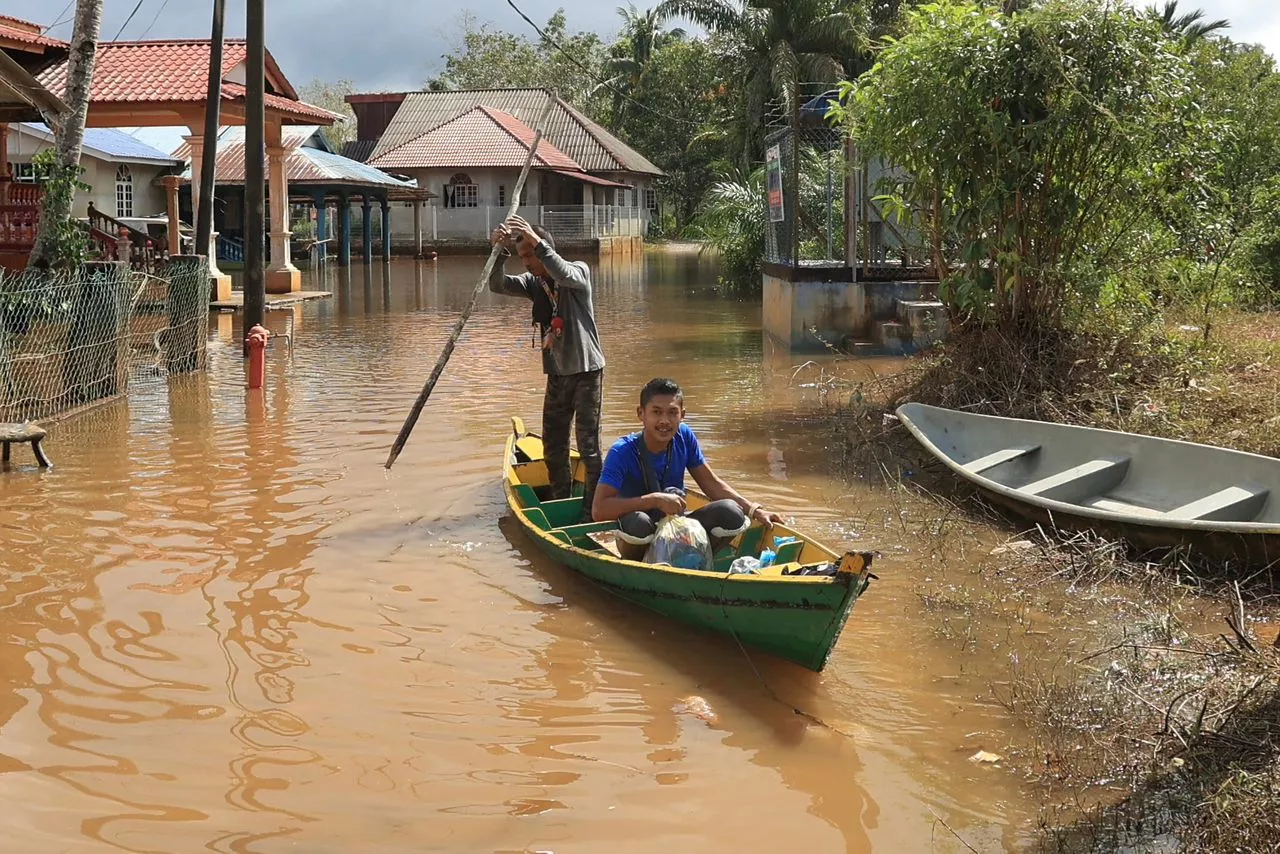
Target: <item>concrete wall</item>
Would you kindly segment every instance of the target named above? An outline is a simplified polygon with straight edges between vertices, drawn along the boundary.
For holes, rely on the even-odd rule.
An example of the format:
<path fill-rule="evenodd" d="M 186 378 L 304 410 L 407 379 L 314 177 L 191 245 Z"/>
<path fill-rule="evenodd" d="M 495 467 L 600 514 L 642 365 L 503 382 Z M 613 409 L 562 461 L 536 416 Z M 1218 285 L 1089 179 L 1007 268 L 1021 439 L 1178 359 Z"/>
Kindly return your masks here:
<path fill-rule="evenodd" d="M 897 319 L 898 300 L 917 300 L 928 296 L 937 285 L 929 282 L 905 281 L 853 282 L 850 268 L 817 268 L 810 270 L 767 265 L 763 277 L 763 324 L 765 335 L 774 346 L 798 353 L 827 351 L 826 344 L 841 348 L 850 340 L 869 341 L 874 338 L 876 321 Z"/>
<path fill-rule="evenodd" d="M 846 281 L 789 280 L 785 277 L 765 272 L 763 283 L 763 323 L 766 334 L 777 344 L 796 352 L 820 352 L 826 349 L 822 340 L 838 347 L 844 338 L 868 323 L 865 290 L 861 285 Z M 812 327 L 821 340 L 809 331 Z"/>

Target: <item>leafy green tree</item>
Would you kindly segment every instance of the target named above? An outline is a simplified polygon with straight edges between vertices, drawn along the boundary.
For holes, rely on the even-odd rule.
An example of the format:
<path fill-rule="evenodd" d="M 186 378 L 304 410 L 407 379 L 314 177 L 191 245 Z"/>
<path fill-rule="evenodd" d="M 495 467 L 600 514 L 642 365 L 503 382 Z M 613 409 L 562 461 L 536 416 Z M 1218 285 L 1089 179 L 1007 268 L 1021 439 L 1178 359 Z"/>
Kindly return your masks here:
<path fill-rule="evenodd" d="M 637 86 L 631 94 L 633 101 L 613 127 L 621 137 L 652 160 L 666 175 L 657 181 L 663 207 L 671 213 L 675 230 L 686 226 L 715 178 L 714 165 L 724 155 L 718 145 L 704 134 L 705 128 L 727 118 L 726 100 L 721 92 L 727 85 L 711 48 L 705 40 L 674 40 L 666 43 L 653 53 Z"/>
<path fill-rule="evenodd" d="M 1154 22 L 1124 7 L 1113 8 L 1085 0 L 1049 0 L 1017 14 L 964 2 L 942 2 L 908 11 L 903 37 L 887 44 L 874 68 L 846 90 L 847 110 L 840 111 L 865 153 L 881 156 L 906 173 L 888 195 L 892 209 L 919 214 L 952 305 L 1019 330 L 1062 323 L 1070 301 L 1089 302 L 1130 250 L 1136 230 L 1149 220 L 1167 175 L 1200 141 L 1190 132 L 1195 114 L 1188 64 Z"/>
<path fill-rule="evenodd" d="M 763 167 L 749 173 L 733 170 L 725 171 L 709 189 L 700 210 L 689 231 L 690 235 L 714 248 L 720 255 L 721 280 L 732 287 L 745 289 L 754 284 L 757 288 L 761 280 L 761 265 L 764 257 L 766 231 L 769 225 L 765 205 L 765 176 Z"/>
<path fill-rule="evenodd" d="M 1168 34 L 1182 41 L 1185 45 L 1190 46 L 1212 34 L 1230 27 L 1230 22 L 1224 18 L 1205 22 L 1203 10 L 1199 10 L 1179 15 L 1177 0 L 1166 0 L 1162 8 L 1154 6 L 1147 7 L 1147 14 L 1157 20 Z"/>
<path fill-rule="evenodd" d="M 624 125 L 634 96 L 640 88 L 655 52 L 667 44 L 684 39 L 687 33 L 681 29 L 663 30 L 666 19 L 654 7 L 641 13 L 632 2 L 626 7 L 618 7 L 617 11 L 624 23 L 618 38 L 610 48 L 603 70 L 607 77 L 598 86 L 596 91 L 607 90 L 612 96 L 612 119 L 616 128 Z"/>
<path fill-rule="evenodd" d="M 1194 302 L 1202 312 L 1202 328 L 1207 339 L 1211 331 L 1213 311 L 1231 298 L 1242 272 L 1237 263 L 1250 247 L 1274 243 L 1278 237 L 1271 214 L 1280 186 L 1280 116 L 1274 106 L 1280 102 L 1280 78 L 1274 60 L 1260 48 L 1217 39 L 1197 43 L 1192 59 L 1197 103 L 1200 109 L 1196 134 L 1208 144 L 1182 171 L 1169 175 L 1169 197 L 1160 214 L 1171 235 L 1174 250 L 1185 263 L 1176 269 L 1184 287 L 1182 296 Z"/>
<path fill-rule="evenodd" d="M 319 78 L 314 78 L 299 89 L 299 96 L 303 101 L 325 109 L 343 116 L 344 120 L 321 130 L 326 140 L 335 151 L 341 152 L 343 145 L 347 142 L 355 139 L 357 128 L 355 114 L 344 98 L 357 90 L 351 80 L 345 79 L 329 82 Z"/>
<path fill-rule="evenodd" d="M 865 17 L 862 7 L 849 0 L 662 0 L 655 9 L 664 16 L 685 18 L 724 38 L 723 44 L 729 49 L 725 63 L 741 75 L 741 83 L 734 89 L 737 101 L 731 131 L 726 142 L 738 150 L 733 154 L 739 166 L 748 167 L 762 158 L 764 129 L 771 113 L 779 113 L 794 122 L 799 113 L 802 83 L 834 84 L 846 76 L 845 60 L 857 54 L 865 42 Z"/>
<path fill-rule="evenodd" d="M 545 35 L 532 37 L 505 31 L 466 12 L 459 19 L 460 39 L 443 58 L 443 71 L 426 81 L 426 89 L 437 90 L 544 87 L 557 91 L 562 98 L 581 109 L 594 119 L 601 117 L 606 103 L 597 92 L 605 61 L 605 46 L 598 34 L 586 32 L 569 32 L 563 9 L 558 9 L 541 29 Z"/>

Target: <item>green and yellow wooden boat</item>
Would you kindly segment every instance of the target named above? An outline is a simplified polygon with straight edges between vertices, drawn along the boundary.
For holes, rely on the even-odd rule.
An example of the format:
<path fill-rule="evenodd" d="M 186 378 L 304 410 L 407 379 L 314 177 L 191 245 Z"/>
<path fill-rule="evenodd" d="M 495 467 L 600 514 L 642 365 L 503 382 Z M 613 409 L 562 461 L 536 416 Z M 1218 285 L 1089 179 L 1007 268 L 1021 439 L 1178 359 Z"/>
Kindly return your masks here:
<path fill-rule="evenodd" d="M 562 500 L 543 500 L 548 482 L 541 437 L 527 432 L 520 418 L 513 418 L 504 461 L 504 489 L 510 508 L 533 542 L 547 555 L 629 601 L 685 623 L 731 635 L 744 645 L 777 655 L 815 671 L 822 671 L 854 604 L 870 583 L 872 555 L 861 551 L 841 554 L 781 524 L 769 532 L 758 524 L 751 527 L 715 556 L 715 573 L 623 560 L 609 540 L 617 525 L 613 522 L 579 524 L 583 511 L 581 493 L 584 469 L 574 452 L 575 497 Z M 778 537 L 796 536 L 797 540 L 778 546 L 776 562 L 756 575 L 728 574 L 728 567 L 738 556 L 758 554 Z M 836 566 L 835 575 L 783 575 L 803 567 Z M 691 490 L 687 499 L 691 509 L 700 506 L 707 498 Z"/>

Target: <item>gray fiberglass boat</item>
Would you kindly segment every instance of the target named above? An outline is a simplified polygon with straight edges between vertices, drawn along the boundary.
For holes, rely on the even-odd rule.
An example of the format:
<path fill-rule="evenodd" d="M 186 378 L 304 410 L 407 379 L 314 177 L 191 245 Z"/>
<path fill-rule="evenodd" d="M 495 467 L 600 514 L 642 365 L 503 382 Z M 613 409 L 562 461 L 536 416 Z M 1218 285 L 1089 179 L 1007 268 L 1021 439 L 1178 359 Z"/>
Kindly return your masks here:
<path fill-rule="evenodd" d="M 1280 460 L 1234 450 L 1122 432 L 1035 421 L 973 414 L 910 402 L 896 409 L 900 420 L 931 453 L 997 503 L 1026 518 L 1069 530 L 1088 529 L 1127 540 L 1139 549 L 1162 549 L 1183 546 L 1208 557 L 1265 565 L 1280 559 Z"/>

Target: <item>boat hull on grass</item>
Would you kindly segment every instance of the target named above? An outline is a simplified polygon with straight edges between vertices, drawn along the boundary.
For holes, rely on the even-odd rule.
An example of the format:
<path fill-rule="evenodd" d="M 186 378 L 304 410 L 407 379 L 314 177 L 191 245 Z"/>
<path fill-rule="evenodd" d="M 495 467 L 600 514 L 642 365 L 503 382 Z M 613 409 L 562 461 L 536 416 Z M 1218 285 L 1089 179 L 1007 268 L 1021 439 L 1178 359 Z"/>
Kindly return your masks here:
<path fill-rule="evenodd" d="M 977 487 L 989 500 L 1024 518 L 1067 531 L 1088 531 L 1126 541 L 1139 551 L 1185 549 L 1202 557 L 1265 567 L 1280 559 L 1280 460 L 1229 449 L 1103 429 L 967 413 L 910 402 L 896 409 L 899 419 L 923 446 L 963 479 Z"/>
<path fill-rule="evenodd" d="M 525 432 L 519 419 L 513 419 L 513 432 L 506 445 L 504 488 L 509 506 L 525 533 L 544 554 L 632 603 L 687 624 L 735 637 L 742 645 L 776 655 L 818 672 L 824 667 L 857 599 L 870 583 L 871 554 L 852 551 L 841 555 L 785 526 L 775 526 L 775 534 L 800 538 L 780 558 L 791 555 L 795 557 L 759 575 L 727 575 L 727 563 L 744 552 L 758 552 L 770 540 L 757 525 L 733 541 L 733 555 L 719 555 L 717 572 L 688 570 L 622 559 L 592 538 L 616 529 L 616 523 L 572 524 L 581 513 L 581 500 L 541 501 L 536 494 L 547 483 L 539 437 Z M 833 576 L 783 576 L 781 570 L 836 563 L 840 570 Z M 697 507 L 706 498 L 691 492 L 690 505 Z M 583 473 L 575 458 L 576 477 L 580 481 Z"/>

